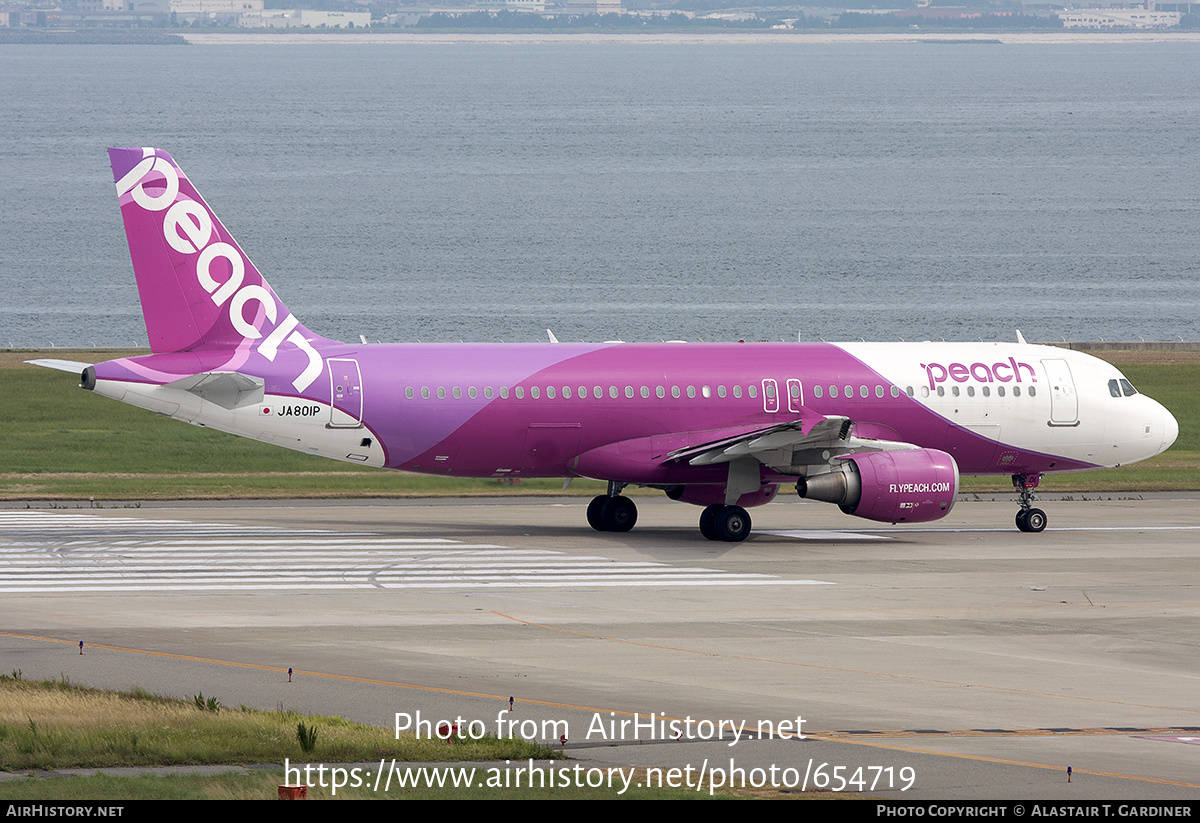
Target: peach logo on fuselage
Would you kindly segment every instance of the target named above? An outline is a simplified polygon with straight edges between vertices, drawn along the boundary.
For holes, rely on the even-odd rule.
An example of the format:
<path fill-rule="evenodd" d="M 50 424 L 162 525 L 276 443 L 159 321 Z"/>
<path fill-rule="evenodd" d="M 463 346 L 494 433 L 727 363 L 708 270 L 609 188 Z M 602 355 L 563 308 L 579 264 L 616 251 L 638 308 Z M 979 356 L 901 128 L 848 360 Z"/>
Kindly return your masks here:
<path fill-rule="evenodd" d="M 959 383 L 972 381 L 980 383 L 1021 383 L 1023 369 L 1027 374 L 1029 382 L 1037 382 L 1035 369 L 1029 364 L 1017 361 L 1010 356 L 1006 362 L 997 362 L 989 365 L 981 362 L 976 362 L 969 365 L 961 363 L 953 363 L 946 365 L 937 363 L 919 364 L 926 371 L 930 390 L 934 389 L 937 385 L 949 380 Z"/>

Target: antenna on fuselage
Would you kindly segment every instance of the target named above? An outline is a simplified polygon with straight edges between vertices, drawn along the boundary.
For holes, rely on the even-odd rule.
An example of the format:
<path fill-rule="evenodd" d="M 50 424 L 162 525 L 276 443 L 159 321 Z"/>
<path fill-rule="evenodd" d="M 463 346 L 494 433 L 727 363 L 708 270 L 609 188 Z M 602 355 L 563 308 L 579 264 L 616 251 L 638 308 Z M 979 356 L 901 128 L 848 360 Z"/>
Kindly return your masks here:
<path fill-rule="evenodd" d="M 555 344 L 559 343 L 559 341 L 551 330 L 547 328 L 547 332 L 549 339 L 550 343 Z"/>
<path fill-rule="evenodd" d="M 1019 344 L 1025 345 L 1026 341 L 1020 329 L 1016 329 L 1016 337 Z"/>

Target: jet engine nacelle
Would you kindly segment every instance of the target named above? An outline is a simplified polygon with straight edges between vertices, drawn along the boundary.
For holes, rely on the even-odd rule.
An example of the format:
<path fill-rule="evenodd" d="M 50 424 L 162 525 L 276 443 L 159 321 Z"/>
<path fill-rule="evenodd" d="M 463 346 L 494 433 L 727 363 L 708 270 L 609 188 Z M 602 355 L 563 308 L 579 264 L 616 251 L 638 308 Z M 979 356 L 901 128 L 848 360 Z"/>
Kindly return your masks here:
<path fill-rule="evenodd" d="M 959 470 L 952 456 L 942 451 L 930 449 L 898 450 L 847 455 L 831 472 L 802 478 L 797 482 L 797 493 L 803 498 L 835 503 L 847 514 L 882 522 L 925 522 L 939 519 L 947 515 L 953 507 L 959 484 Z"/>

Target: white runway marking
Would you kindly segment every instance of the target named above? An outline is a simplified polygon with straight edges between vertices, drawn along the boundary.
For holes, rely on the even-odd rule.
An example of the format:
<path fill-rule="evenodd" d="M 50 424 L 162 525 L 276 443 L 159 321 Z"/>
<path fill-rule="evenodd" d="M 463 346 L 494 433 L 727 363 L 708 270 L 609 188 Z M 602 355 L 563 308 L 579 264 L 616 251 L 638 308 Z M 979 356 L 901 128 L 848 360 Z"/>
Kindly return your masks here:
<path fill-rule="evenodd" d="M 471 589 L 801 585 L 821 585 L 823 581 L 788 579 L 762 574 L 747 574 L 649 561 L 625 561 L 539 549 L 521 549 L 487 543 L 464 543 L 444 538 L 399 538 L 371 533 L 349 533 L 99 516 L 87 513 L 31 512 L 0 512 L 0 593 L 57 593 L 152 592 L 173 593 L 270 592 L 363 589 Z"/>
<path fill-rule="evenodd" d="M 870 534 L 846 531 L 816 530 L 761 530 L 753 533 L 806 540 L 849 541 L 893 540 L 893 536 L 881 534 Z"/>

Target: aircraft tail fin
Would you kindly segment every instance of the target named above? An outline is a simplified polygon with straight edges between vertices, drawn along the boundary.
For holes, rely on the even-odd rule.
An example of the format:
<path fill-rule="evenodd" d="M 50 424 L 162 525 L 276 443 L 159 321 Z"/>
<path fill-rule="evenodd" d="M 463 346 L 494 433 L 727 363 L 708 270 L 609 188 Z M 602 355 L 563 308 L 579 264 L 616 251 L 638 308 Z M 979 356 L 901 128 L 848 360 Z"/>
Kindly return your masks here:
<path fill-rule="evenodd" d="M 271 362 L 280 349 L 296 346 L 310 353 L 313 345 L 329 342 L 306 329 L 288 310 L 167 152 L 153 148 L 109 148 L 109 154 L 151 348 L 154 353 L 212 350 L 231 351 L 253 348 Z"/>

